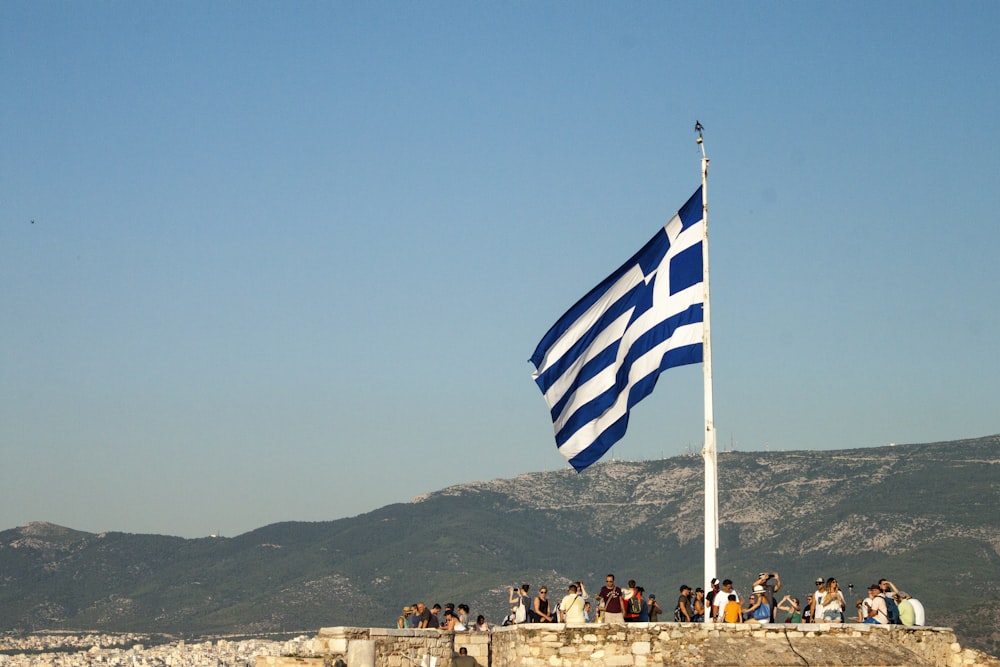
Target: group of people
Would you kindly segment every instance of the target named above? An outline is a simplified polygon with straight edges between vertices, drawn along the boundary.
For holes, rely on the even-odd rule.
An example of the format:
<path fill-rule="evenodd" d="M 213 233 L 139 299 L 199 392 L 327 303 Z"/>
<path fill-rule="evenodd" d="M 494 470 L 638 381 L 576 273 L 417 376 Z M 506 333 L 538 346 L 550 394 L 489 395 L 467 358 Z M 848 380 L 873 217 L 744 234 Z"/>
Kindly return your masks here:
<path fill-rule="evenodd" d="M 786 594 L 778 600 L 777 593 L 783 588 L 778 572 L 761 572 L 750 585 L 752 591 L 744 601 L 734 587 L 731 579 L 712 579 L 707 593 L 700 587 L 681 586 L 671 620 L 678 622 L 703 622 L 707 618 L 720 623 L 752 623 L 763 624 L 776 622 L 778 611 L 785 612 L 784 623 L 836 623 L 851 622 L 879 624 L 925 625 L 924 606 L 885 578 L 870 586 L 866 597 L 855 601 L 856 616 L 848 616 L 848 603 L 835 577 L 815 579 L 816 590 L 809 594 L 804 605 L 799 598 Z M 529 583 L 509 588 L 509 602 L 513 608 L 503 624 L 538 623 L 594 623 L 658 622 L 664 611 L 653 594 L 648 594 L 631 579 L 623 589 L 615 584 L 615 574 L 607 574 L 604 585 L 591 602 L 582 580 L 568 584 L 565 595 L 549 597 L 548 586 L 541 586 L 533 597 Z M 490 631 L 490 627 L 482 614 L 472 622 L 468 605 L 448 603 L 442 608 L 438 603 L 428 608 L 422 601 L 403 608 L 397 622 L 397 628 L 434 628 L 444 631 Z"/>
<path fill-rule="evenodd" d="M 890 581 L 882 579 L 876 584 L 869 586 L 868 597 L 857 601 L 856 606 L 858 610 L 858 621 L 864 623 L 875 623 L 879 624 L 892 623 L 898 620 L 898 624 L 923 626 L 925 622 L 925 611 L 920 601 L 901 591 Z"/>
<path fill-rule="evenodd" d="M 752 592 L 744 603 L 734 589 L 732 579 L 726 579 L 720 582 L 716 577 L 711 580 L 711 589 L 706 596 L 706 606 L 714 622 L 735 623 L 751 623 L 764 624 L 774 622 L 777 610 L 788 610 L 785 604 L 791 599 L 786 595 L 779 601 L 775 601 L 775 594 L 783 587 L 778 572 L 761 572 L 751 584 Z"/>
<path fill-rule="evenodd" d="M 777 593 L 783 588 L 778 572 L 761 572 L 750 585 L 751 591 L 744 601 L 734 588 L 732 580 L 712 579 L 710 591 L 681 585 L 672 620 L 679 622 L 703 622 L 707 618 L 719 623 L 775 623 L 781 610 L 785 615 L 783 621 L 790 623 L 853 623 L 923 625 L 925 620 L 922 603 L 896 588 L 891 581 L 883 579 L 869 587 L 867 598 L 856 600 L 857 616 L 848 617 L 848 603 L 835 577 L 816 579 L 816 587 L 803 606 L 799 598 L 785 594 L 779 600 Z M 511 588 L 509 600 L 513 610 L 504 623 L 590 623 L 657 622 L 664 611 L 652 594 L 648 595 L 631 579 L 625 588 L 617 587 L 614 574 L 607 574 L 604 585 L 594 599 L 594 609 L 582 581 L 571 583 L 559 601 L 552 601 L 544 585 L 533 598 L 528 584 Z"/>
<path fill-rule="evenodd" d="M 490 628 L 483 615 L 478 615 L 475 622 L 470 622 L 471 618 L 468 605 L 448 603 L 444 606 L 442 618 L 442 606 L 436 603 L 429 608 L 422 602 L 417 602 L 412 605 L 403 607 L 401 614 L 397 620 L 397 628 L 404 629 L 437 629 L 441 631 L 471 631 L 489 632 Z"/>
<path fill-rule="evenodd" d="M 720 583 L 716 578 L 712 580 L 712 590 L 708 595 L 713 621 L 733 623 L 775 623 L 777 610 L 785 612 L 785 623 L 837 623 L 852 622 L 877 624 L 925 625 L 924 609 L 920 601 L 899 590 L 891 581 L 884 579 L 868 587 L 867 597 L 856 601 L 857 616 L 851 617 L 847 613 L 848 603 L 835 577 L 815 579 L 816 590 L 809 594 L 806 605 L 801 604 L 800 599 L 786 594 L 779 601 L 776 596 L 782 585 L 778 573 L 760 573 L 752 585 L 752 592 L 744 604 L 732 587 L 732 580 L 726 579 Z M 849 593 L 853 592 L 853 585 L 849 585 Z"/>
<path fill-rule="evenodd" d="M 550 601 L 547 587 L 542 586 L 535 597 L 531 597 L 530 584 L 523 584 L 519 587 L 511 587 L 508 602 L 512 605 L 511 614 L 504 620 L 504 625 L 526 623 L 549 623 L 553 622 L 586 623 L 591 615 L 591 605 L 582 582 L 576 582 L 569 585 L 567 593 L 557 605 Z"/>
<path fill-rule="evenodd" d="M 626 589 L 615 586 L 615 576 L 608 573 L 604 585 L 594 599 L 597 605 L 595 610 L 582 581 L 571 583 L 558 603 L 550 601 L 547 587 L 541 587 L 535 597 L 531 596 L 529 583 L 510 589 L 509 602 L 513 609 L 504 624 L 562 622 L 570 624 L 600 622 L 657 622 L 663 610 L 652 593 L 647 596 L 643 587 L 637 586 L 635 580 L 629 580 Z"/>

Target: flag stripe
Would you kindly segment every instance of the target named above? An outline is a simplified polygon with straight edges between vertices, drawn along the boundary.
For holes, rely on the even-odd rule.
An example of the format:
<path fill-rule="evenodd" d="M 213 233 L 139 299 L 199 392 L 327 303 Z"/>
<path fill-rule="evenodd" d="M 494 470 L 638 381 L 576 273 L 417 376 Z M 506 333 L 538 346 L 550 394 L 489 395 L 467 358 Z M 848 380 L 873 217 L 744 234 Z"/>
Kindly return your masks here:
<path fill-rule="evenodd" d="M 560 377 L 564 377 L 581 359 L 585 362 L 587 353 L 599 352 L 608 346 L 602 341 L 610 339 L 609 343 L 619 340 L 630 319 L 638 286 L 633 286 L 624 296 L 608 306 L 603 312 L 597 313 L 592 324 L 577 337 L 563 336 L 556 341 L 569 345 L 561 355 L 559 347 L 553 349 L 554 354 L 559 354 L 545 370 L 539 373 L 536 381 L 543 393 L 547 393 L 552 386 Z M 578 326 L 574 327 L 569 333 L 574 333 L 590 322 L 585 320 Z"/>
<path fill-rule="evenodd" d="M 558 449 L 580 471 L 601 457 L 626 432 L 629 410 L 652 391 L 659 374 L 668 368 L 702 361 L 703 308 L 702 243 L 704 232 L 700 187 L 673 218 L 636 254 L 571 307 L 542 338 L 530 359 L 537 370 L 532 374 L 550 408 Z"/>
<path fill-rule="evenodd" d="M 642 363 L 634 367 L 637 375 L 629 391 L 619 394 L 615 403 L 606 411 L 564 439 L 561 443 L 557 442 L 561 453 L 568 458 L 577 454 L 589 446 L 589 442 L 596 439 L 611 423 L 615 422 L 622 416 L 627 417 L 629 410 L 652 391 L 660 372 L 671 367 L 701 362 L 703 347 L 700 342 L 665 351 L 660 367 L 650 367 L 645 363 L 650 359 L 644 359 Z"/>
<path fill-rule="evenodd" d="M 649 255 L 656 259 L 658 265 L 669 247 L 669 241 L 662 228 L 653 239 L 624 265 L 581 299 L 563 315 L 541 340 L 531 358 L 531 362 L 541 371 L 545 358 L 558 359 L 563 355 L 567 347 L 573 344 L 582 337 L 582 332 L 574 334 L 580 326 L 588 330 L 598 322 L 602 314 L 612 309 L 614 305 L 623 302 L 626 307 L 636 296 L 635 288 L 643 282 L 647 272 L 639 266 L 640 259 Z"/>
<path fill-rule="evenodd" d="M 635 381 L 629 376 L 641 366 L 640 361 L 656 352 L 663 356 L 673 349 L 671 336 L 680 326 L 703 322 L 701 304 L 695 304 L 685 311 L 659 324 L 644 334 L 631 345 L 625 357 L 611 375 L 614 379 L 614 384 L 589 400 L 584 397 L 573 402 L 578 405 L 569 418 L 564 420 L 554 420 L 557 443 L 567 438 L 560 435 L 570 429 L 570 434 L 610 409 L 626 390 L 632 391 Z M 628 404 L 629 408 L 648 394 L 643 394 Z M 650 365 L 655 359 L 642 361 Z M 665 370 L 654 366 L 651 371 Z M 697 328 L 698 339 L 700 343 L 700 328 Z M 581 394 L 579 388 L 575 395 Z"/>
<path fill-rule="evenodd" d="M 575 452 L 571 452 L 568 448 L 560 448 L 560 452 L 564 454 L 575 469 L 581 471 L 598 460 L 619 440 L 624 436 L 628 422 L 629 413 L 625 411 L 622 415 L 607 427 L 599 431 L 599 435 L 586 447 Z M 664 370 L 671 367 L 702 362 L 702 346 L 701 343 L 672 351 L 665 360 Z M 647 394 L 651 392 L 657 376 L 653 375 Z M 642 399 L 636 398 L 633 405 Z"/>

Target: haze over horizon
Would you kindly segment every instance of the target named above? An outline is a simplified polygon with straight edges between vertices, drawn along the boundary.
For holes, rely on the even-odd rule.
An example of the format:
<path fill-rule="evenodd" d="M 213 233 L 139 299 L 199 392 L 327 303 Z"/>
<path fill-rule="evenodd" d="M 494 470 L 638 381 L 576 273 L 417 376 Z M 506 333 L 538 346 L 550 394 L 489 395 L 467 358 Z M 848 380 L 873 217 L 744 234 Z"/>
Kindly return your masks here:
<path fill-rule="evenodd" d="M 279 521 L 321 521 L 355 515 L 458 483 L 564 468 L 528 358 L 543 333 L 571 305 L 639 248 L 701 184 L 694 122 L 703 122 L 708 153 L 715 404 L 719 446 L 751 450 L 835 449 L 954 440 L 1000 433 L 1000 224 L 1000 101 L 997 3 L 875 4 L 558 5 L 193 3 L 84 5 L 16 1 L 0 3 L 0 277 L 0 530 L 40 520 L 84 531 L 232 536 Z M 653 395 L 638 405 L 614 457 L 642 461 L 701 449 L 702 369 L 694 366 L 664 372 Z"/>

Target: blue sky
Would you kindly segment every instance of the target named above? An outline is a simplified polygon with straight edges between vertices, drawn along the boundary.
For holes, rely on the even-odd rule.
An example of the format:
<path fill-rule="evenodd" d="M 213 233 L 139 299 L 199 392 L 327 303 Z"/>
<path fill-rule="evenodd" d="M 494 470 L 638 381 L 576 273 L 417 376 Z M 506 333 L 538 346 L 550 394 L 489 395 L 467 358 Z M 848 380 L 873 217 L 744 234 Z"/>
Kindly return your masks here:
<path fill-rule="evenodd" d="M 275 521 L 339 519 L 458 483 L 564 468 L 527 360 L 541 336 L 566 308 L 636 251 L 696 189 L 701 177 L 694 122 L 702 121 L 711 165 L 709 181 L 715 410 L 720 446 L 749 450 L 848 448 L 973 437 L 1000 432 L 1000 87 L 999 4 L 994 2 L 612 3 L 316 2 L 282 3 L 14 2 L 0 8 L 0 530 L 40 519 L 88 531 L 234 535 Z M 701 366 L 670 370 L 636 411 L 614 457 L 647 460 L 701 449 Z"/>

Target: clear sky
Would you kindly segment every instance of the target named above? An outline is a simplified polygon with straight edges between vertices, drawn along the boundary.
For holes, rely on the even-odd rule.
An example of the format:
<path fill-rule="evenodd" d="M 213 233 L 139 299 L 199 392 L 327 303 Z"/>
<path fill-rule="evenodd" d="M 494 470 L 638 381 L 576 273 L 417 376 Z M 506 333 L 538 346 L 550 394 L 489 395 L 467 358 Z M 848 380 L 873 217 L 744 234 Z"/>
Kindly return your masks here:
<path fill-rule="evenodd" d="M 1000 40 L 1000 2 L 87 2 L 7 0 L 0 13 L 0 530 L 40 519 L 87 531 L 235 535 L 276 521 L 344 518 L 458 483 L 565 468 L 527 358 L 557 316 L 646 242 L 701 183 L 694 122 L 702 121 L 711 165 L 709 181 L 715 410 L 720 446 L 743 450 L 845 448 L 975 437 L 1000 432 Z M 638 406 L 615 458 L 639 460 L 699 451 L 703 429 L 701 367 L 665 372 L 654 394 Z"/>

